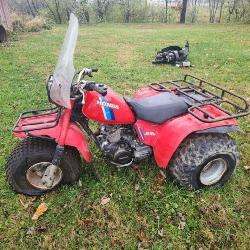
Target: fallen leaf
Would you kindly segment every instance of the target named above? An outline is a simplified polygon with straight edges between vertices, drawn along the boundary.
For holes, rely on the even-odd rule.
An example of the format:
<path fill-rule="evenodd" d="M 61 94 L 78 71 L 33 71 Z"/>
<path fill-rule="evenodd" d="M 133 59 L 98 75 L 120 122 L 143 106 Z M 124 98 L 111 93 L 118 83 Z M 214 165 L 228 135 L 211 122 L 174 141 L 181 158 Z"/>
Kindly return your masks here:
<path fill-rule="evenodd" d="M 245 171 L 246 170 L 250 170 L 250 165 L 246 166 L 244 166 Z"/>
<path fill-rule="evenodd" d="M 37 227 L 36 226 L 36 231 L 40 233 L 45 232 L 48 230 L 47 226 L 45 225 L 41 225 Z"/>
<path fill-rule="evenodd" d="M 154 186 L 162 186 L 166 178 L 166 177 L 162 175 L 159 175 L 155 177 L 154 182 Z"/>
<path fill-rule="evenodd" d="M 177 212 L 177 218 L 181 221 L 186 221 L 186 219 L 184 215 L 180 212 Z"/>
<path fill-rule="evenodd" d="M 82 187 L 82 181 L 79 179 L 78 183 L 79 187 Z"/>
<path fill-rule="evenodd" d="M 144 230 L 141 229 L 139 235 L 139 239 L 140 241 L 138 245 L 138 249 L 140 249 L 140 250 L 149 248 L 149 242 L 147 238 L 146 239 L 146 235 L 144 231 Z"/>
<path fill-rule="evenodd" d="M 105 205 L 110 202 L 111 198 L 107 196 L 103 196 L 101 199 L 101 200 L 100 204 L 103 205 Z"/>
<path fill-rule="evenodd" d="M 158 234 L 161 238 L 162 237 L 164 236 L 164 232 L 163 228 L 159 230 L 158 229 Z"/>
<path fill-rule="evenodd" d="M 33 227 L 28 228 L 27 233 L 25 234 L 29 235 L 33 235 L 35 232 L 35 227 L 31 226 Z"/>
<path fill-rule="evenodd" d="M 36 220 L 47 211 L 48 207 L 46 203 L 45 204 L 44 202 L 40 204 L 36 210 L 32 218 L 32 220 Z"/>
<path fill-rule="evenodd" d="M 83 219 L 85 220 L 80 220 L 79 223 L 82 227 L 92 227 L 95 223 L 93 220 L 89 219 Z"/>
<path fill-rule="evenodd" d="M 186 222 L 184 221 L 180 221 L 179 226 L 178 224 L 178 229 L 183 230 L 185 228 Z"/>
<path fill-rule="evenodd" d="M 140 188 L 139 184 L 136 184 L 135 187 L 135 191 L 139 191 L 140 189 Z"/>
<path fill-rule="evenodd" d="M 29 205 L 29 203 L 24 203 L 22 199 L 19 199 L 19 200 L 21 204 L 24 208 L 25 209 L 27 209 Z"/>
<path fill-rule="evenodd" d="M 19 200 L 21 204 L 24 208 L 26 211 L 32 204 L 34 200 L 35 202 L 36 198 L 37 197 L 30 197 L 32 198 L 28 197 L 28 198 L 23 195 L 20 195 L 19 198 Z"/>

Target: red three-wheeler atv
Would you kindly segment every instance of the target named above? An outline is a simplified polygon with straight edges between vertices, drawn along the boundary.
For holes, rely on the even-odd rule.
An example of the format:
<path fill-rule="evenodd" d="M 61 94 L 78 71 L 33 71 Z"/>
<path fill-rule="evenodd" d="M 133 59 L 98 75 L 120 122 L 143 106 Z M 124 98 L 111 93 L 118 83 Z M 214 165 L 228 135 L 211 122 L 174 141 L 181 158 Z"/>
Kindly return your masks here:
<path fill-rule="evenodd" d="M 92 159 L 86 136 L 92 138 L 108 161 L 118 167 L 126 167 L 150 157 L 154 158 L 157 165 L 162 169 L 169 169 L 169 173 L 177 183 L 189 189 L 195 189 L 223 184 L 231 177 L 238 163 L 239 155 L 235 142 L 227 133 L 234 131 L 240 131 L 236 121 L 237 117 L 248 115 L 248 105 L 245 99 L 218 86 L 192 76 L 186 75 L 183 80 L 168 81 L 160 83 L 154 83 L 138 91 L 130 98 L 121 97 L 106 85 L 83 79 L 90 76 L 98 70 L 94 68 L 86 68 L 75 74 L 73 63 L 73 55 L 78 33 L 78 20 L 72 13 L 69 26 L 59 60 L 54 73 L 47 81 L 47 89 L 50 102 L 54 103 L 55 107 L 51 109 L 31 111 L 21 114 L 13 129 L 14 135 L 22 139 L 11 154 L 7 163 L 7 180 L 16 192 L 31 195 L 41 195 L 51 190 L 61 184 L 71 183 L 79 180 L 81 165 L 81 159 L 88 164 Z M 92 130 L 89 125 L 90 120 L 98 124 L 98 129 Z"/>

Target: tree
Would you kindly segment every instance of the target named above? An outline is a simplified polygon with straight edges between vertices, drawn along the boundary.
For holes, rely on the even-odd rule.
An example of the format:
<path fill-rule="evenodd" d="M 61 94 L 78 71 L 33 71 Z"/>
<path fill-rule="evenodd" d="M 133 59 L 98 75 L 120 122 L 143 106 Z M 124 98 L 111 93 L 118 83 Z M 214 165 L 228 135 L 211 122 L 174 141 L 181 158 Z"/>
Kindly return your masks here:
<path fill-rule="evenodd" d="M 98 20 L 103 21 L 105 20 L 103 19 L 107 19 L 108 12 L 113 2 L 114 1 L 108 0 L 95 0 L 94 3 L 95 8 L 96 12 L 96 13 Z"/>
<path fill-rule="evenodd" d="M 235 21 L 241 21 L 243 20 L 249 23 L 250 19 L 250 1 L 248 0 L 228 0 L 228 4 L 227 2 L 228 8 L 228 21 L 231 21 L 231 17 L 233 16 Z"/>
<path fill-rule="evenodd" d="M 165 0 L 165 6 L 166 12 L 165 10 L 166 16 L 165 21 L 167 24 L 168 20 L 168 0 Z"/>
<path fill-rule="evenodd" d="M 33 8 L 36 13 L 37 14 L 38 14 L 39 6 L 37 0 L 31 0 L 31 3 Z"/>
<path fill-rule="evenodd" d="M 186 17 L 187 4 L 188 0 L 183 0 L 182 5 L 180 17 L 180 23 L 185 23 Z"/>
<path fill-rule="evenodd" d="M 220 12 L 218 22 L 220 23 L 221 22 L 222 12 L 225 1 L 226 0 L 221 0 L 220 8 Z"/>
<path fill-rule="evenodd" d="M 35 17 L 36 15 L 29 1 L 30 0 L 26 0 L 29 10 L 32 16 Z"/>
<path fill-rule="evenodd" d="M 43 0 L 46 8 L 47 8 L 52 15 L 53 16 L 53 20 L 56 22 L 57 22 L 57 18 L 55 13 L 52 7 L 50 7 L 50 5 L 48 1 L 47 0 Z"/>
<path fill-rule="evenodd" d="M 124 21 L 125 23 L 129 23 L 131 19 L 131 5 L 130 0 L 125 0 L 123 4 L 124 6 Z"/>
<path fill-rule="evenodd" d="M 191 23 L 193 23 L 197 20 L 198 10 L 200 5 L 200 1 L 202 0 L 191 0 L 191 10 L 190 14 L 191 18 Z"/>
<path fill-rule="evenodd" d="M 88 5 L 88 0 L 83 0 L 85 1 L 81 1 L 80 6 L 80 11 L 79 9 L 80 14 L 82 13 L 87 23 L 91 22 L 90 21 L 90 17 Z"/>
<path fill-rule="evenodd" d="M 45 4 L 46 7 L 52 15 L 55 22 L 60 24 L 62 23 L 62 19 L 61 14 L 59 8 L 60 10 L 60 5 L 59 0 L 47 1 L 49 0 L 43 0 Z"/>
<path fill-rule="evenodd" d="M 62 22 L 62 19 L 61 14 L 59 8 L 60 10 L 60 4 L 59 0 L 54 0 L 55 2 L 55 7 L 58 18 L 59 24 L 63 23 Z"/>
<path fill-rule="evenodd" d="M 209 19 L 210 23 L 214 23 L 215 21 L 215 19 L 218 8 L 220 0 L 209 0 L 209 11 L 210 15 Z"/>

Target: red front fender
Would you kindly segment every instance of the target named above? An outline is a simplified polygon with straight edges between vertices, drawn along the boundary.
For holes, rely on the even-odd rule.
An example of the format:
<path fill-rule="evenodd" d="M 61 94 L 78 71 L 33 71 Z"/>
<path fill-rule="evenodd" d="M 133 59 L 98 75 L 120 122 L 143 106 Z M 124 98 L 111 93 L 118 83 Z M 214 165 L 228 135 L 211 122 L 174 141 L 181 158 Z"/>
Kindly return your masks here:
<path fill-rule="evenodd" d="M 86 137 L 80 128 L 74 123 L 70 123 L 66 133 L 64 144 L 70 146 L 77 148 L 80 153 L 86 162 L 91 162 L 92 160 L 92 156 L 88 146 L 87 138 Z M 55 139 L 56 142 L 58 142 L 62 129 L 63 125 L 62 124 L 62 120 L 61 118 L 57 126 L 53 128 L 45 129 L 41 129 L 30 131 L 29 134 L 22 132 L 14 133 L 15 136 L 21 138 L 25 138 L 30 135 L 37 136 L 43 136 Z M 34 117 L 30 118 L 28 118 L 20 120 L 16 127 L 20 129 L 21 131 L 22 127 L 22 123 L 23 124 L 29 119 L 28 123 L 33 121 L 33 122 L 39 119 L 40 118 Z M 47 119 L 52 117 L 54 115 L 49 115 L 48 114 Z M 44 120 L 47 117 L 43 117 Z M 33 128 L 34 130 L 34 125 Z"/>
<path fill-rule="evenodd" d="M 191 115 L 187 114 L 170 120 L 160 125 L 155 124 L 139 120 L 136 122 L 135 127 L 136 130 L 142 143 L 152 146 L 154 154 L 154 157 L 158 166 L 162 168 L 167 168 L 169 162 L 171 158 L 179 146 L 187 136 L 195 132 L 217 127 L 237 125 L 237 123 L 235 119 L 226 120 L 218 122 L 210 123 L 205 123 L 200 121 Z"/>

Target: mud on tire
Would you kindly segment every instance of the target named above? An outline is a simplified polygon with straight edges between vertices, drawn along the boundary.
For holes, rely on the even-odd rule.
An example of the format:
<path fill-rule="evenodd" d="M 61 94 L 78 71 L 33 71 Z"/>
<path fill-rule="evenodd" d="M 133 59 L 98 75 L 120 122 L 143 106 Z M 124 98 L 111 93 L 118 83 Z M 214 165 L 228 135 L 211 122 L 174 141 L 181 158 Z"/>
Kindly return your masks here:
<path fill-rule="evenodd" d="M 225 134 L 196 134 L 188 137 L 180 146 L 172 158 L 170 163 L 169 172 L 172 177 L 176 183 L 180 185 L 189 189 L 199 189 L 206 186 L 210 186 L 221 185 L 225 183 L 232 175 L 238 163 L 239 157 L 239 153 L 236 145 L 233 139 L 229 135 Z M 226 163 L 226 170 L 218 181 L 210 185 L 202 183 L 201 174 L 207 167 L 212 162 L 218 161 L 218 159 L 222 159 L 221 161 Z"/>
<path fill-rule="evenodd" d="M 13 189 L 16 192 L 28 195 L 41 195 L 48 191 L 46 191 L 37 189 L 28 182 L 26 178 L 26 172 L 30 166 L 43 161 L 47 162 L 51 162 L 56 148 L 56 144 L 52 141 L 35 138 L 26 138 L 19 143 L 13 151 L 10 156 L 7 162 L 6 169 L 6 174 L 7 180 Z M 61 168 L 63 174 L 61 184 L 69 184 L 74 182 L 78 180 L 80 176 L 81 170 L 81 160 L 80 156 L 78 152 L 75 148 L 70 147 L 66 147 L 63 158 L 59 167 Z"/>

